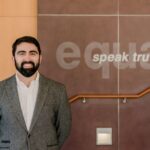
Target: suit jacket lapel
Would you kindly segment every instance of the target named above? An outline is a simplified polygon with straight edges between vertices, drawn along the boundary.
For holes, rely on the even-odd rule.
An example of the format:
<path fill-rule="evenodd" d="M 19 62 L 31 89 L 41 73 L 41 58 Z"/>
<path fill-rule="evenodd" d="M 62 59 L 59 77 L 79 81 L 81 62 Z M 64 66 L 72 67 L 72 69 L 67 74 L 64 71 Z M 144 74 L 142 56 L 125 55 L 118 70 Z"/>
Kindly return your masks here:
<path fill-rule="evenodd" d="M 40 74 L 39 82 L 39 86 L 37 98 L 35 107 L 34 112 L 32 119 L 32 122 L 31 123 L 29 132 L 31 132 L 32 129 L 36 122 L 38 118 L 42 108 L 46 99 L 47 91 L 48 91 L 48 87 L 47 80 L 41 75 Z"/>
<path fill-rule="evenodd" d="M 27 130 L 25 122 L 21 108 L 18 94 L 17 85 L 15 75 L 13 76 L 8 80 L 6 82 L 6 90 L 8 98 L 10 102 L 11 107 L 14 113 L 17 118 L 17 119 L 25 130 Z"/>

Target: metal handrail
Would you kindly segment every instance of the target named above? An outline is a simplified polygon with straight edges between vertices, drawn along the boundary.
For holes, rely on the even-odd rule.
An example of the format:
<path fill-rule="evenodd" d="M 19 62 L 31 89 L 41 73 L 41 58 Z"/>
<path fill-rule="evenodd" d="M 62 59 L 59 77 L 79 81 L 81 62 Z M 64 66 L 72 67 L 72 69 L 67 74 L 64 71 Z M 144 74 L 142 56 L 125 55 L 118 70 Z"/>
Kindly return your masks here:
<path fill-rule="evenodd" d="M 92 98 L 96 98 L 101 99 L 101 98 L 106 99 L 110 99 L 108 98 L 115 99 L 123 98 L 127 99 L 131 99 L 134 100 L 132 99 L 137 99 L 149 93 L 150 93 L 150 87 L 146 89 L 141 92 L 140 92 L 136 94 L 79 94 L 74 96 L 70 98 L 69 97 L 69 102 L 71 103 L 79 99 L 84 98 L 88 99 Z"/>

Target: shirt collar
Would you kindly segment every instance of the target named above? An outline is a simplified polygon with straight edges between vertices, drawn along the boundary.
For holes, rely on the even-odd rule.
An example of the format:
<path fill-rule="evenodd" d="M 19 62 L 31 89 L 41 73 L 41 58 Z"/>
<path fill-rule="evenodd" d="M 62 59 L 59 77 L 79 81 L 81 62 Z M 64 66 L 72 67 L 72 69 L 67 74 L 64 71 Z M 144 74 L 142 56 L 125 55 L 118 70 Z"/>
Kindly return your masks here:
<path fill-rule="evenodd" d="M 17 85 L 19 86 L 23 86 L 27 87 L 18 77 L 16 73 L 15 77 L 16 76 Z M 30 86 L 29 87 L 34 83 L 38 83 L 39 81 L 39 77 L 40 75 L 38 71 L 37 70 L 37 75 L 35 79 L 36 80 L 32 80 Z"/>

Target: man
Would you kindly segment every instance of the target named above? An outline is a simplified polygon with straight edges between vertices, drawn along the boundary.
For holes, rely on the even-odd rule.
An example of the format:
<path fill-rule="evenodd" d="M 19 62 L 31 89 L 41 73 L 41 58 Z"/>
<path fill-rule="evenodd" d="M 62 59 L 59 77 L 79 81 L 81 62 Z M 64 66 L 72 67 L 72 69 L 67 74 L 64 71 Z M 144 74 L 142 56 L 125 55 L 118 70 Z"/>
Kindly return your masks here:
<path fill-rule="evenodd" d="M 45 78 L 43 75 L 39 74 L 38 69 L 42 59 L 40 46 L 38 41 L 33 37 L 29 36 L 25 36 L 17 39 L 13 44 L 12 49 L 13 59 L 16 69 L 16 74 L 0 83 L 0 150 L 59 150 L 62 146 L 65 140 L 69 134 L 71 121 L 70 107 L 69 106 L 64 85 L 55 81 Z"/>

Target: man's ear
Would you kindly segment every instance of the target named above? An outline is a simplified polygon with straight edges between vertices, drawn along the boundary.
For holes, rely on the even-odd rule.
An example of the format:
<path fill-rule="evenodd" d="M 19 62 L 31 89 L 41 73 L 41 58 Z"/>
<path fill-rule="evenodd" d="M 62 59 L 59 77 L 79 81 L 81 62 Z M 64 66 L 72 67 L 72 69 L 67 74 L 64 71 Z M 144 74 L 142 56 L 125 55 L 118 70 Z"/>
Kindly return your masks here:
<path fill-rule="evenodd" d="M 40 65 L 42 61 L 42 56 L 41 54 L 39 60 L 40 58 Z"/>

